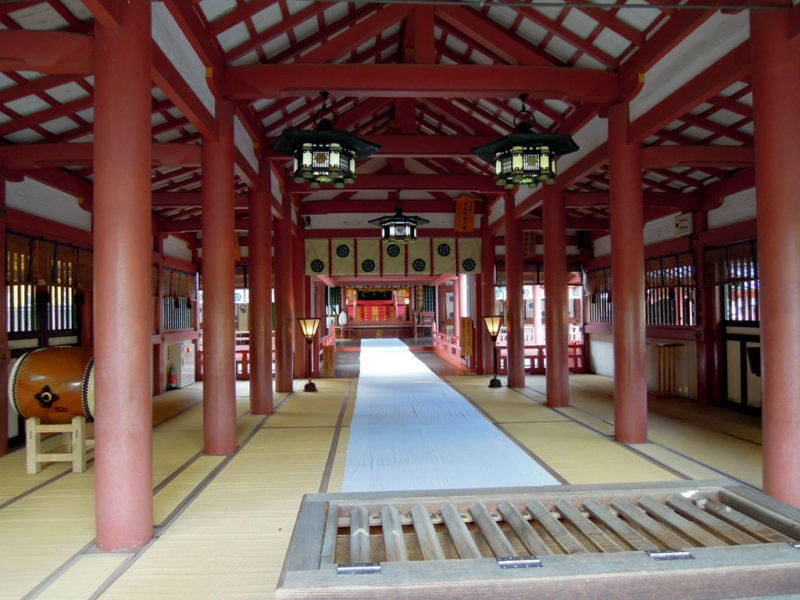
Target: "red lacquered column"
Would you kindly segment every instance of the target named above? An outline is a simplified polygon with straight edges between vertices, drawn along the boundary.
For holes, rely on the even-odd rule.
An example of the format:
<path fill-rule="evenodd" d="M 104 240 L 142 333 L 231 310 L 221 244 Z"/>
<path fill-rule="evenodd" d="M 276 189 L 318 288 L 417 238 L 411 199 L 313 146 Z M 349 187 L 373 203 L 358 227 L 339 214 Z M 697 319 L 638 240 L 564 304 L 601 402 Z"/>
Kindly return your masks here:
<path fill-rule="evenodd" d="M 505 220 L 506 248 L 505 260 L 506 290 L 506 308 L 505 323 L 507 330 L 507 387 L 525 387 L 524 358 L 523 292 L 522 226 L 521 220 L 514 217 L 514 210 L 515 206 L 513 194 L 507 193 L 505 197 Z"/>
<path fill-rule="evenodd" d="M 615 440 L 628 443 L 642 443 L 647 441 L 647 396 L 645 351 L 644 266 L 643 217 L 640 149 L 639 144 L 628 142 L 629 116 L 628 103 L 615 105 L 610 108 L 608 123 L 609 129 L 611 225 L 612 263 L 613 340 L 615 360 Z"/>
<path fill-rule="evenodd" d="M 800 311 L 797 303 L 800 291 L 800 212 L 797 208 L 798 191 L 797 176 L 800 159 L 800 62 L 791 41 L 791 12 L 775 10 L 750 11 L 753 102 L 754 110 L 759 270 L 762 379 L 763 479 L 765 493 L 800 508 L 800 343 Z"/>
<path fill-rule="evenodd" d="M 569 405 L 569 379 L 567 293 L 566 217 L 565 212 L 565 201 L 563 192 L 547 184 L 543 189 L 544 261 L 545 312 L 546 374 L 546 385 L 547 405 L 557 407 Z"/>
<path fill-rule="evenodd" d="M 270 202 L 268 191 L 270 182 L 269 162 L 261 160 L 259 166 L 259 179 L 257 187 L 250 190 L 249 205 L 248 253 L 250 310 L 249 320 L 250 342 L 250 409 L 253 414 L 271 414 L 273 410 L 272 359 L 272 301 L 271 297 L 272 277 L 272 232 Z"/>
<path fill-rule="evenodd" d="M 294 307 L 292 293 L 292 265 L 291 200 L 287 196 L 283 200 L 282 218 L 275 222 L 275 260 L 274 264 L 275 302 L 275 344 L 276 360 L 275 369 L 276 373 L 275 390 L 279 392 L 291 392 L 293 388 L 293 329 L 295 325 Z"/>
<path fill-rule="evenodd" d="M 95 336 L 94 340 L 95 380 L 95 502 L 97 547 L 103 551 L 127 550 L 142 546 L 152 539 L 153 512 L 152 491 L 152 457 L 151 334 L 153 322 L 151 270 L 152 248 L 151 213 L 151 149 L 150 126 L 151 104 L 151 34 L 149 1 L 119 5 L 120 27 L 107 28 L 96 22 L 94 109 L 94 207 L 93 252 Z"/>
<path fill-rule="evenodd" d="M 308 353 L 307 343 L 296 320 L 298 318 L 311 316 L 309 308 L 310 285 L 305 274 L 304 241 L 302 235 L 302 229 L 298 229 L 295 235 L 291 236 L 293 248 L 292 253 L 292 296 L 294 308 L 295 321 L 292 325 L 292 333 L 295 337 L 296 342 L 294 346 L 294 378 L 299 379 L 307 378 Z"/>
<path fill-rule="evenodd" d="M 202 199 L 203 205 L 202 221 L 203 251 L 202 258 L 203 280 L 203 333 L 204 355 L 203 377 L 204 427 L 204 449 L 207 454 L 222 455 L 236 450 L 235 371 L 235 324 L 233 318 L 235 308 L 234 293 L 235 284 L 234 273 L 235 254 L 234 233 L 234 170 L 233 107 L 230 101 L 216 100 L 218 140 L 204 139 L 202 149 L 203 177 Z"/>
<path fill-rule="evenodd" d="M 480 288 L 481 300 L 481 312 L 476 323 L 476 328 L 481 332 L 479 336 L 482 342 L 481 364 L 482 368 L 481 373 L 486 374 L 493 373 L 493 345 L 483 320 L 484 316 L 491 316 L 495 314 L 495 254 L 494 237 L 488 233 L 488 226 L 484 223 L 482 230 Z M 484 217 L 484 222 L 489 217 Z"/>

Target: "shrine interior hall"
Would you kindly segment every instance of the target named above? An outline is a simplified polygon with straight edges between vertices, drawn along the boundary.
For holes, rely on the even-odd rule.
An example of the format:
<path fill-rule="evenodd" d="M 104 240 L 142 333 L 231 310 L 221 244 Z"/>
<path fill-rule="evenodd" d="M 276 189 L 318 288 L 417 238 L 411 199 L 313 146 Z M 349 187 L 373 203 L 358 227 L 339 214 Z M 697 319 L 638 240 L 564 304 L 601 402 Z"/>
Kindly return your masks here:
<path fill-rule="evenodd" d="M 797 203 L 800 162 L 800 8 L 795 0 L 442 1 L 216 0 L 19 0 L 0 3 L 0 215 L 5 283 L 0 289 L 0 370 L 7 381 L 0 410 L 0 598 L 273 597 L 303 495 L 361 490 L 350 470 L 402 430 L 388 416 L 381 434 L 363 438 L 368 402 L 395 401 L 400 412 L 417 397 L 381 380 L 381 364 L 365 363 L 376 347 L 399 351 L 460 407 L 456 410 L 561 486 L 727 479 L 800 509 L 800 216 Z M 36 426 L 73 419 L 87 427 L 67 454 L 40 457 L 30 448 L 62 443 Z M 320 320 L 308 343 L 298 319 Z M 89 449 L 85 470 L 74 467 L 76 447 Z M 503 316 L 493 340 L 484 318 Z M 401 232 L 383 223 L 401 215 Z"/>

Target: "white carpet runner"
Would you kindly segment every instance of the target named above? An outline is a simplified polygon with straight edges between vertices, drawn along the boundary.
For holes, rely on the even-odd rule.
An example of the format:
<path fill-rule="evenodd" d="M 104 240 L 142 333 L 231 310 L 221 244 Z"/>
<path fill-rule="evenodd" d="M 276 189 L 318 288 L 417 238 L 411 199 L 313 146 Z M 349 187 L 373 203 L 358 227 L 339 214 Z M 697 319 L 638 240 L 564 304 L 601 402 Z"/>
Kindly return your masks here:
<path fill-rule="evenodd" d="M 342 492 L 426 490 L 471 488 L 558 485 L 558 481 L 486 419 L 463 397 L 438 377 L 411 353 L 407 345 L 396 339 L 361 341 L 360 366 L 356 403 L 350 433 Z"/>

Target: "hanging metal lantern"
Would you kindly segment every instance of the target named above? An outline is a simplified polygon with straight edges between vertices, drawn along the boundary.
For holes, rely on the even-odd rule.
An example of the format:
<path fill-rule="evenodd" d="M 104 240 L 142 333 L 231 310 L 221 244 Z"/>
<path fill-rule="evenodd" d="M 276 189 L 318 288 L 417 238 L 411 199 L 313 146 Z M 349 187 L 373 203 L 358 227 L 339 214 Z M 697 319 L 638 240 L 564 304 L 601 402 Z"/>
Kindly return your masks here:
<path fill-rule="evenodd" d="M 473 152 L 490 164 L 495 162 L 496 183 L 510 190 L 516 185 L 525 185 L 534 186 L 540 183 L 553 183 L 556 179 L 556 157 L 579 150 L 579 148 L 568 134 L 537 134 L 531 133 L 536 120 L 525 104 L 528 94 L 521 94 L 522 108 L 514 117 L 514 125 L 517 131 L 488 144 L 472 148 Z"/>
<path fill-rule="evenodd" d="M 345 131 L 333 129 L 338 116 L 327 105 L 328 92 L 320 92 L 324 106 L 314 113 L 315 130 L 286 129 L 272 146 L 274 150 L 282 154 L 293 157 L 294 163 L 293 176 L 296 183 L 308 182 L 311 188 L 318 188 L 322 184 L 331 184 L 336 188 L 343 188 L 345 184 L 354 183 L 356 176 L 356 162 L 362 160 L 378 151 L 381 147 L 354 136 Z"/>
<path fill-rule="evenodd" d="M 395 207 L 396 211 L 394 215 L 389 215 L 368 221 L 382 228 L 382 239 L 391 241 L 404 242 L 415 240 L 416 236 L 417 225 L 428 223 L 429 220 L 416 216 L 407 216 L 402 213 L 402 203 L 398 200 Z"/>

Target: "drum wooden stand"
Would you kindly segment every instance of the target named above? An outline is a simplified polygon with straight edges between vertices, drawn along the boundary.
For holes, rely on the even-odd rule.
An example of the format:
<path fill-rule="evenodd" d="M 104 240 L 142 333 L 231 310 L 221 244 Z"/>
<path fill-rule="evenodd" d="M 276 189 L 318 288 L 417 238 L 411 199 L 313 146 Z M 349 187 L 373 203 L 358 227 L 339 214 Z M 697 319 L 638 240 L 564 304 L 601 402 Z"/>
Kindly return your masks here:
<path fill-rule="evenodd" d="M 85 416 L 75 416 L 69 424 L 41 424 L 41 420 L 36 417 L 26 419 L 26 465 L 27 473 L 32 474 L 40 472 L 42 463 L 63 462 L 72 462 L 73 473 L 85 472 L 88 453 L 94 450 L 94 440 L 87 440 L 85 433 Z M 60 441 L 62 445 L 66 444 L 69 451 L 61 453 L 45 451 L 56 446 L 51 440 Z M 41 434 L 61 434 L 43 440 Z"/>

